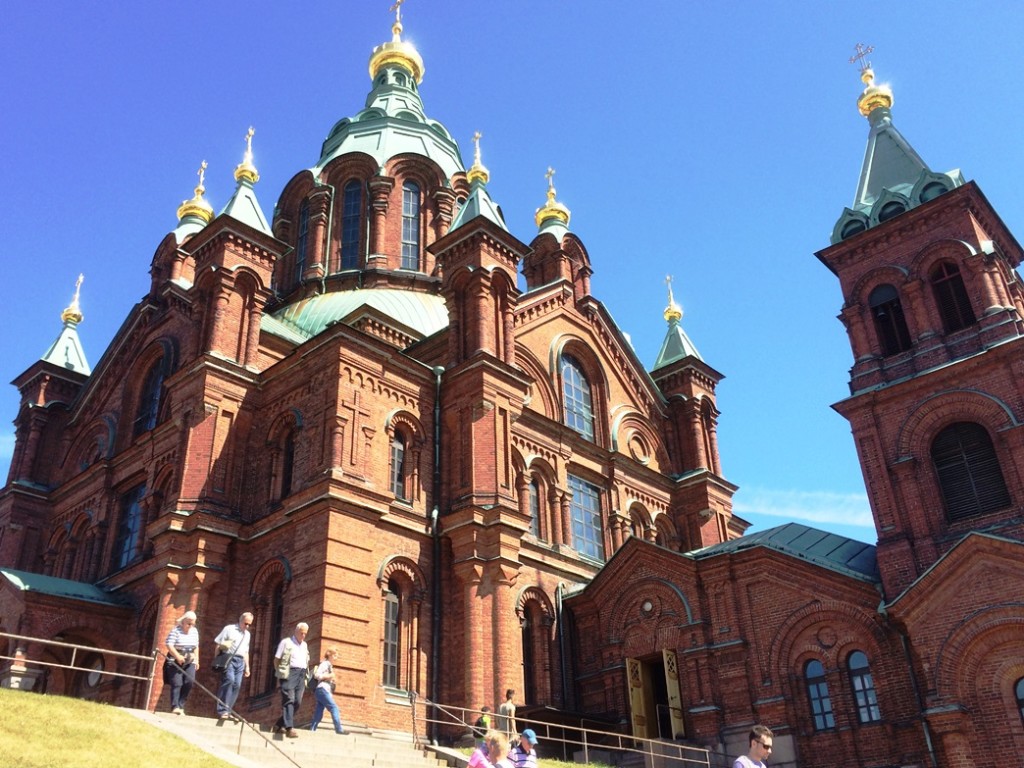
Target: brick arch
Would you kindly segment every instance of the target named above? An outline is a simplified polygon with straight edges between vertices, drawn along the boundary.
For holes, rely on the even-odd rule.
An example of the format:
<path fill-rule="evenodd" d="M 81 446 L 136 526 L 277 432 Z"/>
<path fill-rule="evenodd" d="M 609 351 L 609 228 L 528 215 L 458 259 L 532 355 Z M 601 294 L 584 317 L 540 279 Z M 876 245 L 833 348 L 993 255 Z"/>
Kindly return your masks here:
<path fill-rule="evenodd" d="M 899 430 L 897 441 L 897 459 L 909 457 L 925 457 L 930 455 L 931 440 L 940 429 L 956 421 L 974 421 L 995 432 L 1018 426 L 1018 422 L 1009 406 L 1000 399 L 990 394 L 975 390 L 959 389 L 935 393 L 919 403 L 915 409 L 904 421 Z"/>
<path fill-rule="evenodd" d="M 515 352 L 515 362 L 529 377 L 531 384 L 531 402 L 526 407 L 532 410 L 537 410 L 544 416 L 552 420 L 556 418 L 559 411 L 560 398 L 553 388 L 551 376 L 531 350 L 521 343 L 517 341 Z M 539 400 L 539 408 L 534 405 L 535 400 Z"/>
<path fill-rule="evenodd" d="M 905 268 L 893 265 L 886 265 L 867 272 L 854 284 L 849 294 L 850 298 L 848 304 L 858 304 L 866 307 L 871 291 L 879 285 L 890 284 L 899 289 L 909 281 L 909 271 Z"/>
<path fill-rule="evenodd" d="M 421 422 L 418 417 L 406 410 L 398 409 L 389 413 L 385 420 L 385 429 L 389 436 L 393 436 L 396 430 L 404 430 L 408 436 L 419 442 L 425 439 L 425 431 Z"/>
<path fill-rule="evenodd" d="M 912 258 L 909 263 L 910 279 L 918 279 L 928 282 L 929 274 L 935 264 L 942 261 L 952 261 L 959 267 L 966 258 L 976 255 L 977 251 L 969 244 L 961 240 L 949 238 L 931 242 L 919 250 Z"/>
<path fill-rule="evenodd" d="M 140 352 L 131 365 L 125 379 L 120 434 L 130 441 L 134 439 L 134 424 L 139 412 L 141 395 L 147 377 L 154 366 L 159 363 L 163 371 L 163 387 L 166 388 L 166 380 L 176 371 L 178 362 L 178 340 L 167 335 L 150 341 Z M 166 417 L 170 405 L 166 397 L 158 409 L 157 424 L 161 423 Z"/>
<path fill-rule="evenodd" d="M 851 650 L 861 640 L 870 641 L 871 645 L 862 643 L 857 647 L 874 659 L 885 645 L 884 629 L 879 625 L 876 613 L 870 613 L 862 608 L 834 600 L 824 601 L 814 600 L 790 613 L 783 621 L 772 639 L 767 657 L 775 667 L 766 671 L 769 677 L 783 681 L 792 679 L 793 669 L 801 668 L 812 657 L 822 660 L 826 668 L 838 666 L 840 658 L 838 654 L 845 649 Z M 816 633 L 826 626 L 834 628 L 836 635 L 834 644 L 824 646 Z"/>
<path fill-rule="evenodd" d="M 630 408 L 615 415 L 611 427 L 612 449 L 629 455 L 639 462 L 656 471 L 660 471 L 660 468 L 669 466 L 667 453 L 662 436 L 642 414 Z M 647 451 L 647 457 L 634 455 L 632 441 L 635 436 Z"/>
<path fill-rule="evenodd" d="M 638 527 L 642 534 L 639 538 L 646 541 L 653 532 L 653 524 L 652 517 L 646 506 L 638 501 L 634 500 L 628 506 L 627 513 L 631 526 L 631 534 L 636 535 L 633 531 L 633 527 Z"/>
<path fill-rule="evenodd" d="M 649 577 L 631 583 L 628 588 L 622 589 L 615 600 L 609 613 L 607 628 L 609 635 L 609 642 L 618 642 L 623 639 L 633 626 L 642 621 L 646 624 L 641 608 L 645 601 L 650 600 L 654 606 L 649 614 L 653 617 L 669 614 L 681 617 L 685 616 L 685 623 L 690 624 L 693 620 L 693 612 L 689 600 L 677 584 L 661 578 Z"/>
<path fill-rule="evenodd" d="M 935 687 L 941 698 L 948 700 L 972 701 L 977 699 L 977 686 L 998 650 L 1004 647 L 1013 648 L 1018 660 L 1024 642 L 1024 602 L 1014 601 L 985 606 L 960 620 L 941 642 L 935 658 Z"/>
<path fill-rule="evenodd" d="M 72 474 L 77 474 L 92 465 L 95 461 L 112 457 L 117 434 L 117 419 L 113 414 L 107 413 L 98 417 L 87 427 L 81 431 L 66 453 L 60 466 L 68 468 Z"/>
<path fill-rule="evenodd" d="M 420 567 L 408 557 L 401 555 L 392 555 L 385 559 L 378 570 L 377 581 L 378 586 L 384 591 L 392 578 L 397 577 L 401 580 L 406 582 L 409 588 L 415 593 L 422 594 L 426 588 L 426 579 Z"/>
<path fill-rule="evenodd" d="M 581 366 L 591 388 L 591 400 L 594 423 L 594 442 L 600 446 L 606 446 L 610 440 L 610 426 L 607 419 L 608 410 L 607 406 L 608 394 L 610 389 L 605 367 L 591 345 L 584 339 L 576 335 L 562 334 L 552 338 L 550 349 L 550 376 L 558 398 L 557 419 L 565 423 L 564 394 L 561 367 L 562 358 L 567 355 L 573 357 Z"/>
<path fill-rule="evenodd" d="M 311 171 L 306 169 L 296 174 L 285 186 L 278 198 L 272 229 L 274 236 L 286 242 L 290 242 L 290 238 L 295 234 L 293 222 L 297 220 L 301 202 L 316 185 L 316 181 Z"/>
<path fill-rule="evenodd" d="M 250 597 L 255 604 L 259 596 L 267 592 L 269 586 L 279 581 L 283 584 L 283 592 L 287 592 L 292 581 L 293 573 L 290 562 L 283 554 L 261 565 L 254 576 L 250 590 Z"/>
<path fill-rule="evenodd" d="M 530 585 L 521 588 L 517 597 L 516 602 L 515 612 L 517 616 L 522 617 L 527 608 L 527 604 L 531 602 L 536 602 L 539 606 L 544 617 L 552 622 L 555 622 L 555 612 L 552 604 L 546 593 L 539 587 Z"/>
<path fill-rule="evenodd" d="M 661 545 L 675 550 L 679 549 L 680 545 L 678 532 L 670 514 L 667 512 L 658 512 L 653 517 L 653 524 L 658 536 L 661 540 Z"/>

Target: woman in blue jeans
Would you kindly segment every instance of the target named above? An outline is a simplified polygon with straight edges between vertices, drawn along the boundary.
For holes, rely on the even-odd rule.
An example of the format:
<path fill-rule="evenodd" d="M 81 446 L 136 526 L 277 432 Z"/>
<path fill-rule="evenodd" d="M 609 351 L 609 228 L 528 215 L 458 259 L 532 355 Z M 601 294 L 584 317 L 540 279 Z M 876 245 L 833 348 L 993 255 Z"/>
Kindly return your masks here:
<path fill-rule="evenodd" d="M 317 667 L 314 672 L 314 676 L 318 682 L 315 691 L 316 704 L 310 729 L 312 731 L 316 731 L 325 710 L 330 711 L 336 734 L 344 734 L 338 706 L 334 700 L 333 693 L 335 676 L 332 663 L 337 654 L 337 649 L 331 648 L 324 653 L 324 659 Z"/>

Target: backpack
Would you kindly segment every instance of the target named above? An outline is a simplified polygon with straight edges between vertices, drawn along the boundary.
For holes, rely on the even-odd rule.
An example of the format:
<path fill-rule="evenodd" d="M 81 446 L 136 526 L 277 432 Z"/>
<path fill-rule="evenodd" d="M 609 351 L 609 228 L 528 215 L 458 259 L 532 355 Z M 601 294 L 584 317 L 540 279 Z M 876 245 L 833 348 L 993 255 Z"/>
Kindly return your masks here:
<path fill-rule="evenodd" d="M 306 677 L 306 686 L 309 691 L 315 691 L 320 682 L 316 676 L 317 665 L 307 670 Z"/>

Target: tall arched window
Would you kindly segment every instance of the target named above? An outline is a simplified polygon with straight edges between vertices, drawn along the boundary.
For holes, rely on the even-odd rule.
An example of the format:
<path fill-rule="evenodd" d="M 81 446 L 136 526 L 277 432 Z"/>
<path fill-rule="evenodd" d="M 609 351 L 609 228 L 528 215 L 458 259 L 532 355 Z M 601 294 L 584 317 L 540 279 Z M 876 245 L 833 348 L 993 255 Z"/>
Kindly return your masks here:
<path fill-rule="evenodd" d="M 294 430 L 289 430 L 285 436 L 281 450 L 281 457 L 280 474 L 281 478 L 279 499 L 283 499 L 290 495 L 292 491 L 295 451 L 296 434 Z"/>
<path fill-rule="evenodd" d="M 397 429 L 391 442 L 390 467 L 390 489 L 397 500 L 408 500 L 406 476 L 406 436 Z"/>
<path fill-rule="evenodd" d="M 539 481 L 535 478 L 532 478 L 528 486 L 528 502 L 530 517 L 530 532 L 536 537 L 540 538 L 540 522 L 541 506 L 540 501 L 541 493 Z"/>
<path fill-rule="evenodd" d="M 997 455 L 987 430 L 979 424 L 968 422 L 956 422 L 943 429 L 934 439 L 931 449 L 931 456 L 936 472 L 948 519 L 952 521 L 1002 509 L 1009 506 L 1011 502 Z"/>
<path fill-rule="evenodd" d="M 362 207 L 362 183 L 357 180 L 351 180 L 345 185 L 343 191 L 343 208 L 341 242 L 341 262 L 340 266 L 342 270 L 359 268 L 359 258 L 360 230 Z"/>
<path fill-rule="evenodd" d="M 578 432 L 588 440 L 594 440 L 594 419 L 590 384 L 577 360 L 565 354 L 562 358 L 562 372 L 564 408 L 564 416 L 566 425 Z"/>
<path fill-rule="evenodd" d="M 811 711 L 816 732 L 835 728 L 835 720 L 830 696 L 823 666 L 819 660 L 810 660 L 805 666 L 805 678 Z"/>
<path fill-rule="evenodd" d="M 294 280 L 296 284 L 301 282 L 305 271 L 308 252 L 308 240 L 310 217 L 309 204 L 309 200 L 303 200 L 300 208 L 298 230 L 298 235 L 295 253 L 295 271 Z"/>
<path fill-rule="evenodd" d="M 976 320 L 959 268 L 952 262 L 942 261 L 931 270 L 930 280 L 937 307 L 942 320 L 945 333 L 951 333 L 974 324 Z"/>
<path fill-rule="evenodd" d="M 875 327 L 884 355 L 891 355 L 909 349 L 911 345 L 911 341 L 898 292 L 894 286 L 886 284 L 875 287 L 869 297 L 869 303 L 874 321 Z"/>
<path fill-rule="evenodd" d="M 402 230 L 402 246 L 401 265 L 403 269 L 420 270 L 420 188 L 415 182 L 404 182 L 403 187 Z"/>
<path fill-rule="evenodd" d="M 877 696 L 867 657 L 862 651 L 854 651 L 849 655 L 847 663 L 851 686 L 854 696 L 859 721 L 866 724 L 881 721 L 880 709 L 877 700 Z"/>
<path fill-rule="evenodd" d="M 401 641 L 401 601 L 398 587 L 392 578 L 388 583 L 388 588 L 383 597 L 384 616 L 383 627 L 382 668 L 382 681 L 383 685 L 394 688 L 400 688 L 401 673 L 400 662 L 402 656 Z"/>
<path fill-rule="evenodd" d="M 120 570 L 135 561 L 142 553 L 142 534 L 144 525 L 142 499 L 145 493 L 145 485 L 138 485 L 122 495 L 120 505 L 120 513 L 117 532 L 113 552 L 113 560 L 112 565 L 114 570 Z"/>
<path fill-rule="evenodd" d="M 600 488 L 576 476 L 568 475 L 568 486 L 573 495 L 570 504 L 572 524 L 573 547 L 581 554 L 603 561 L 605 556 L 602 513 L 600 499 Z"/>
<path fill-rule="evenodd" d="M 153 363 L 146 375 L 138 402 L 138 406 L 133 427 L 133 436 L 137 436 L 156 427 L 163 398 L 163 384 L 165 376 L 165 358 L 161 357 Z"/>

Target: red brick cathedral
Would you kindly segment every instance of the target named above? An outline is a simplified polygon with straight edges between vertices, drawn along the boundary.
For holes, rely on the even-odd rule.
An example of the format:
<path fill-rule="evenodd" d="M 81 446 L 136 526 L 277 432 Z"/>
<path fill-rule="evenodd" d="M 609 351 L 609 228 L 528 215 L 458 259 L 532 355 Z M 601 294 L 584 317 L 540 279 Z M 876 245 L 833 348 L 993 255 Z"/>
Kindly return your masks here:
<path fill-rule="evenodd" d="M 877 527 L 877 547 L 795 524 L 744 535 L 748 524 L 731 513 L 734 485 L 722 476 L 716 435 L 718 374 L 688 340 L 670 294 L 665 343 L 648 372 L 590 287 L 591 259 L 551 183 L 529 244 L 510 232 L 489 193 L 479 145 L 469 168 L 448 130 L 427 115 L 419 91 L 424 63 L 395 23 L 392 40 L 372 50 L 367 104 L 332 128 L 313 167 L 292 177 L 266 219 L 250 148 L 237 170 L 234 197 L 215 215 L 201 182 L 151 259 L 152 286 L 92 369 L 79 343 L 77 294 L 54 346 L 14 381 L 21 394 L 12 466 L 0 499 L 0 631 L 150 654 L 185 610 L 197 611 L 208 660 L 215 632 L 245 609 L 254 612 L 253 670 L 237 706 L 250 719 L 271 722 L 279 705 L 270 661 L 277 641 L 299 621 L 309 622 L 312 651 L 340 648 L 338 695 L 348 721 L 408 730 L 410 692 L 458 706 L 494 705 L 513 687 L 524 713 L 624 723 L 637 736 L 684 740 L 736 755 L 755 721 L 775 729 L 775 764 L 883 766 L 1017 766 L 1024 739 L 1024 293 L 1017 272 L 1023 251 L 974 183 L 929 169 L 891 122 L 892 94 L 866 68 L 860 107 L 871 129 L 855 205 L 844 211 L 819 259 L 838 277 L 853 358 L 849 397 L 835 406 L 851 423 Z M 145 685 L 96 673 L 131 666 L 101 650 L 83 662 L 94 674 L 48 671 L 46 690 L 136 706 L 162 706 L 159 682 L 147 701 Z M 28 656 L 66 663 L 62 649 L 28 645 Z M 200 681 L 216 685 L 207 664 Z"/>

